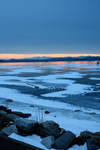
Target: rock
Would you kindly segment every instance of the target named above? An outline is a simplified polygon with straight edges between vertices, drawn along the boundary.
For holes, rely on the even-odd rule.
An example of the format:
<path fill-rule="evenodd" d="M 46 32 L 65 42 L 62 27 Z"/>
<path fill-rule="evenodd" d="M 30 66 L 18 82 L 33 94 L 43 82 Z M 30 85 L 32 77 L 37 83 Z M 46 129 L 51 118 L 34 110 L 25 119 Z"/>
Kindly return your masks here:
<path fill-rule="evenodd" d="M 80 146 L 80 145 L 84 145 L 86 141 L 83 137 L 80 136 L 76 137 L 73 143 L 75 146 L 76 144 Z"/>
<path fill-rule="evenodd" d="M 54 136 L 49 136 L 47 137 L 42 139 L 41 143 L 47 148 L 50 149 L 52 146 L 55 140 Z"/>
<path fill-rule="evenodd" d="M 92 135 L 96 136 L 100 136 L 100 132 L 96 132 Z"/>
<path fill-rule="evenodd" d="M 5 112 L 10 113 L 12 112 L 11 109 L 6 109 L 8 110 Z"/>
<path fill-rule="evenodd" d="M 12 113 L 18 116 L 23 118 L 27 118 L 31 116 L 32 115 L 28 113 L 26 114 L 25 114 L 21 112 L 15 112 L 13 111 Z"/>
<path fill-rule="evenodd" d="M 6 107 L 1 105 L 0 108 L 0 110 L 6 111 L 8 109 Z"/>
<path fill-rule="evenodd" d="M 49 111 L 45 111 L 45 114 L 49 114 L 50 112 Z"/>
<path fill-rule="evenodd" d="M 13 114 L 7 114 L 6 117 L 9 121 L 16 121 L 16 119 L 21 118 L 17 115 Z"/>
<path fill-rule="evenodd" d="M 20 117 L 27 118 L 31 116 L 32 115 L 28 113 L 26 114 L 25 114 L 21 112 L 11 111 L 11 109 L 7 109 L 6 107 L 2 106 L 0 106 L 0 111 L 2 116 L 2 113 L 4 116 L 4 113 L 6 117 L 6 113 L 12 115 L 16 115 Z"/>
<path fill-rule="evenodd" d="M 32 104 L 31 103 L 30 107 L 34 108 L 34 105 Z"/>
<path fill-rule="evenodd" d="M 82 110 L 74 110 L 74 112 L 80 112 Z"/>
<path fill-rule="evenodd" d="M 87 149 L 90 150 L 96 150 L 100 149 L 100 137 L 95 136 L 93 137 L 92 138 L 87 140 Z"/>
<path fill-rule="evenodd" d="M 66 131 L 63 135 L 58 138 L 57 138 L 52 147 L 56 149 L 66 149 L 70 147 L 71 145 L 72 147 L 72 144 L 76 136 L 74 136 L 76 135 L 69 131 Z"/>
<path fill-rule="evenodd" d="M 7 114 L 4 110 L 0 110 L 0 114 L 2 117 L 6 117 L 7 115 Z"/>
<path fill-rule="evenodd" d="M 91 115 L 95 115 L 97 113 L 93 112 L 88 113 Z"/>
<path fill-rule="evenodd" d="M 93 133 L 88 131 L 84 131 L 80 133 L 80 136 L 76 137 L 73 143 L 78 145 L 81 146 L 79 145 L 84 145 L 86 141 L 92 137 L 93 137 Z"/>
<path fill-rule="evenodd" d="M 5 127 L 9 125 L 9 120 L 7 119 L 5 119 L 7 118 L 0 115 L 0 130 L 1 130 Z"/>
<path fill-rule="evenodd" d="M 36 122 L 32 120 L 24 119 L 17 119 L 15 123 L 19 133 L 22 135 L 31 135 L 34 131 Z"/>
<path fill-rule="evenodd" d="M 0 106 L 0 110 L 4 111 L 8 113 L 11 113 L 11 109 L 8 109 L 4 106 Z"/>
<path fill-rule="evenodd" d="M 52 121 L 46 121 L 42 123 L 36 125 L 35 133 L 40 136 L 42 137 L 53 136 L 57 138 L 60 134 L 60 129 L 58 124 Z"/>
<path fill-rule="evenodd" d="M 13 100 L 11 99 L 7 99 L 6 102 L 13 102 Z"/>
<path fill-rule="evenodd" d="M 80 138 L 81 136 L 84 140 L 91 139 L 89 138 L 93 137 L 93 133 L 88 131 L 84 131 L 80 133 Z"/>
<path fill-rule="evenodd" d="M 60 136 L 64 134 L 66 131 L 65 129 L 61 128 L 60 131 Z"/>
<path fill-rule="evenodd" d="M 13 133 L 18 133 L 17 129 L 15 125 L 11 125 L 11 126 L 4 128 L 1 130 L 2 135 L 4 135 L 8 136 Z"/>

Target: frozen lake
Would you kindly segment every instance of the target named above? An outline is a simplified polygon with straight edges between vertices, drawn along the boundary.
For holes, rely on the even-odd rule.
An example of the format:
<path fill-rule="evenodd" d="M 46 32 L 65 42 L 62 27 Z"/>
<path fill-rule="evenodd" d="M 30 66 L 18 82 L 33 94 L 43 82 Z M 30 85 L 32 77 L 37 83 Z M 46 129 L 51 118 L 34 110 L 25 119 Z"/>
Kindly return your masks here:
<path fill-rule="evenodd" d="M 36 118 L 36 114 L 39 109 L 43 111 L 49 110 L 50 114 L 44 114 L 42 117 L 43 120 L 49 120 L 47 119 L 53 120 L 60 124 L 60 126 L 68 130 L 72 131 L 78 135 L 81 131 L 85 130 L 96 131 L 100 131 L 100 65 L 97 65 L 96 62 L 53 62 L 45 63 L 1 63 L 0 66 L 0 104 L 8 107 L 16 111 L 29 112 L 32 114 L 32 118 Z M 12 99 L 14 102 L 8 102 L 7 99 Z M 74 127 L 73 125 L 74 122 Z"/>
<path fill-rule="evenodd" d="M 39 99 L 44 100 L 44 106 L 47 102 L 45 101 L 55 101 L 63 103 L 69 104 L 76 107 L 82 107 L 86 109 L 94 109 L 94 111 L 99 110 L 100 108 L 100 66 L 97 66 L 95 62 L 54 62 L 50 63 L 10 63 L 0 64 L 0 90 L 2 91 L 0 95 L 1 98 L 10 98 L 15 100 L 16 101 L 23 101 L 23 99 L 27 97 L 27 96 L 30 97 L 30 100 L 25 100 L 26 103 L 31 103 L 31 99 L 34 103 L 35 99 Z M 40 88 L 34 88 L 34 87 L 30 85 L 33 84 L 39 87 Z M 24 97 L 21 100 L 20 96 Z M 6 90 L 6 94 L 5 96 L 5 92 Z M 66 105 L 65 108 L 66 110 Z"/>

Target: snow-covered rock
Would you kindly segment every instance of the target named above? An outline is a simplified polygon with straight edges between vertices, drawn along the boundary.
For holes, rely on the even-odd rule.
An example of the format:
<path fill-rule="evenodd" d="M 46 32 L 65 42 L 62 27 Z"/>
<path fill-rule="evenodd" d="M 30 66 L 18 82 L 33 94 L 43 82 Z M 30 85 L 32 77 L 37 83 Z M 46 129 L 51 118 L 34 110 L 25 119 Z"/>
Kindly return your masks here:
<path fill-rule="evenodd" d="M 49 149 L 51 148 L 55 140 L 54 136 L 49 136 L 47 137 L 42 139 L 41 143 Z"/>

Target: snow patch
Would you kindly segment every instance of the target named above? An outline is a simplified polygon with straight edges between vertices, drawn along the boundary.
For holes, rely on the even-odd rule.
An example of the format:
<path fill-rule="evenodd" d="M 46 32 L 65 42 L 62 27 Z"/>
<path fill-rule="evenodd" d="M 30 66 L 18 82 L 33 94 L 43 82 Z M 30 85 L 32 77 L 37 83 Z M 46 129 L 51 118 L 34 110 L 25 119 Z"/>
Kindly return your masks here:
<path fill-rule="evenodd" d="M 9 136 L 9 137 L 19 141 L 21 141 L 28 144 L 41 148 L 47 150 L 45 146 L 41 144 L 41 138 L 40 137 L 36 135 L 28 136 L 24 137 L 14 133 Z M 53 150 L 52 148 L 51 150 Z"/>
<path fill-rule="evenodd" d="M 70 150 L 87 150 L 87 145 L 85 144 L 82 146 L 80 146 L 76 145 L 71 148 L 67 149 Z"/>
<path fill-rule="evenodd" d="M 65 97 L 69 95 L 73 95 L 82 94 L 93 92 L 93 90 L 91 86 L 89 85 L 78 84 L 72 83 L 73 84 L 69 84 L 66 88 L 66 90 L 62 91 L 54 92 L 46 94 L 43 94 L 43 96 L 48 97 Z"/>

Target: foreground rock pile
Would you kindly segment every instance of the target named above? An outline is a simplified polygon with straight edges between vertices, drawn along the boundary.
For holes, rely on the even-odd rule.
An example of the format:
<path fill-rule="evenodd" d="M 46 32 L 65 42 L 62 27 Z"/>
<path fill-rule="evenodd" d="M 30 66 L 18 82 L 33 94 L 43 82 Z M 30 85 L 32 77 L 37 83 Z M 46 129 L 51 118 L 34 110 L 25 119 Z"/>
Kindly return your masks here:
<path fill-rule="evenodd" d="M 65 131 L 64 129 L 60 128 L 58 124 L 52 121 L 47 121 L 40 123 L 35 122 L 37 121 L 30 120 L 27 118 L 31 116 L 31 114 L 26 114 L 12 111 L 3 106 L 0 106 L 0 134 L 3 135 L 8 136 L 13 133 L 16 133 L 21 135 L 24 136 L 35 134 L 41 136 L 42 139 L 41 143 L 47 147 L 48 149 L 52 148 L 62 150 L 66 150 L 76 144 L 80 146 L 81 145 L 87 144 L 87 149 L 90 150 L 96 150 L 100 149 L 100 132 L 92 133 L 88 131 L 84 131 L 80 133 L 80 134 L 77 138 L 75 134 L 70 131 Z"/>

